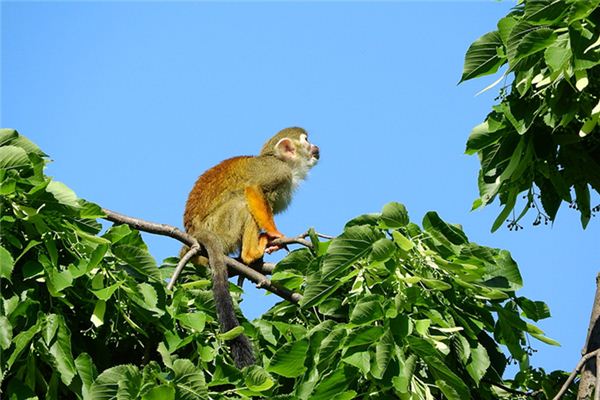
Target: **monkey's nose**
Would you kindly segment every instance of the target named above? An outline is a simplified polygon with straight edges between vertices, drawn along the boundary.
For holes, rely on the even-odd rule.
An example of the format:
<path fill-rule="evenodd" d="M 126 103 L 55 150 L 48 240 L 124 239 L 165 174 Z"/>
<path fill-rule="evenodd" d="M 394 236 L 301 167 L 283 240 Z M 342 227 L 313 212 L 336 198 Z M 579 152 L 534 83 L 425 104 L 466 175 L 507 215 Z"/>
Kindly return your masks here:
<path fill-rule="evenodd" d="M 319 147 L 315 145 L 311 145 L 311 154 L 314 158 L 319 159 L 320 157 L 320 152 Z"/>

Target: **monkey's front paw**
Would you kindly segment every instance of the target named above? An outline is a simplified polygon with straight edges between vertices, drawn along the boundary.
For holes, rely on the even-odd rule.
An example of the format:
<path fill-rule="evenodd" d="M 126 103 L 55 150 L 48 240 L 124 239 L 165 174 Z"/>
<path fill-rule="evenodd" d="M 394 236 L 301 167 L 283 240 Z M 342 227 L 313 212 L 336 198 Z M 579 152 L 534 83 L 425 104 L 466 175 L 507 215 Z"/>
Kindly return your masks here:
<path fill-rule="evenodd" d="M 265 249 L 265 253 L 270 254 L 281 249 L 284 249 L 289 252 L 287 245 L 283 244 L 273 244 L 269 243 Z"/>

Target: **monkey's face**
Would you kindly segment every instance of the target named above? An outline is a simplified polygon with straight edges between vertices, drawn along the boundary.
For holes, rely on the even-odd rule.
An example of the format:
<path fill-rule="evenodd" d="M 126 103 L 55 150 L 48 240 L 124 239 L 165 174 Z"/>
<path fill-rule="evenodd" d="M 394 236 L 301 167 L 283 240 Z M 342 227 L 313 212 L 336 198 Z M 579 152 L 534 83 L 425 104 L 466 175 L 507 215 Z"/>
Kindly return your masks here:
<path fill-rule="evenodd" d="M 290 166 L 294 172 L 298 173 L 303 176 L 319 161 L 320 153 L 318 146 L 312 144 L 308 141 L 308 137 L 305 131 L 298 128 L 297 130 L 288 133 L 288 135 L 279 139 L 274 146 L 274 155 L 281 160 L 286 162 Z"/>

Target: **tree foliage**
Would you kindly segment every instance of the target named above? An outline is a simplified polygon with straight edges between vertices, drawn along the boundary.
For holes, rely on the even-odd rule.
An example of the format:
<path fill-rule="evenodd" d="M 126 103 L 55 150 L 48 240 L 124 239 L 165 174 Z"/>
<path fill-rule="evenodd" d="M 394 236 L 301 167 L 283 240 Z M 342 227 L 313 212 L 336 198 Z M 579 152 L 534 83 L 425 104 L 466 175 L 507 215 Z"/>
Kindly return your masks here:
<path fill-rule="evenodd" d="M 341 236 L 321 243 L 313 234 L 314 249 L 294 250 L 278 264 L 272 280 L 304 295 L 301 306 L 282 301 L 252 323 L 242 319 L 245 332 L 252 338 L 260 362 L 241 371 L 235 368 L 225 344 L 240 331 L 219 333 L 207 271 L 189 265 L 172 293 L 165 288 L 176 259 L 166 259 L 159 268 L 137 231 L 123 224 L 104 229 L 97 219 L 103 217 L 100 207 L 77 197 L 68 187 L 44 175 L 45 154 L 15 130 L 0 130 L 0 290 L 0 386 L 7 399 L 222 399 L 243 398 L 296 399 L 493 399 L 522 397 L 504 390 L 510 388 L 551 396 L 566 374 L 559 372 L 549 375 L 529 367 L 529 336 L 554 345 L 532 322 L 551 316 L 546 305 L 515 294 L 522 284 L 518 266 L 507 251 L 481 246 L 469 241 L 460 226 L 444 222 L 434 211 L 426 214 L 420 226 L 410 221 L 406 208 L 398 203 L 386 204 L 381 213 L 363 215 L 348 222 Z M 510 361 L 518 362 L 520 371 L 514 380 L 503 380 L 503 374 Z M 236 298 L 242 291 L 233 284 L 230 288 Z"/>
<path fill-rule="evenodd" d="M 600 193 L 600 135 L 598 125 L 600 111 L 600 0 L 526 0 L 521 2 L 505 17 L 498 22 L 497 29 L 482 36 L 469 47 L 465 59 L 462 81 L 494 73 L 504 64 L 508 67 L 500 81 L 507 76 L 511 84 L 500 89 L 499 100 L 483 123 L 474 128 L 467 142 L 466 150 L 468 154 L 478 153 L 481 164 L 478 181 L 480 196 L 473 204 L 474 209 L 492 202 L 497 196 L 504 207 L 491 227 L 494 232 L 509 218 L 509 228 L 518 229 L 521 218 L 532 208 L 537 212 L 533 225 L 554 220 L 563 201 L 580 212 L 582 226 L 586 227 L 593 213 L 600 210 L 599 206 L 592 206 L 591 190 Z M 515 213 L 519 197 L 524 199 Z"/>

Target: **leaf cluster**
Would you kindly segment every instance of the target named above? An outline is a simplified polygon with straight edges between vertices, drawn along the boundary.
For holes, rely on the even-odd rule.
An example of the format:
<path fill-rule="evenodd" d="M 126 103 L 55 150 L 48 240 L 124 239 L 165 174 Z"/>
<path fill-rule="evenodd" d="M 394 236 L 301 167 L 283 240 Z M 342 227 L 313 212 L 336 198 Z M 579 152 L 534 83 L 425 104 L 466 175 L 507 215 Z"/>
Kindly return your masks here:
<path fill-rule="evenodd" d="M 48 158 L 39 148 L 13 130 L 0 130 L 0 372 L 0 391 L 9 399 L 146 399 L 353 399 L 516 398 L 498 385 L 550 394 L 564 376 L 536 372 L 529 367 L 529 336 L 554 345 L 531 321 L 550 317 L 546 304 L 515 295 L 522 284 L 518 268 L 508 252 L 471 243 L 459 226 L 446 223 L 433 211 L 424 216 L 422 228 L 411 222 L 404 207 L 396 202 L 386 205 L 380 214 L 363 215 L 349 222 L 340 237 L 324 243 L 311 233 L 314 249 L 295 250 L 278 264 L 272 280 L 304 295 L 301 307 L 284 301 L 250 324 L 239 316 L 243 326 L 220 334 L 207 270 L 188 265 L 174 291 L 167 291 L 165 283 L 178 259 L 172 258 L 157 266 L 138 232 L 125 225 L 104 227 L 96 220 L 104 215 L 98 206 L 78 198 L 70 189 L 42 173 Z M 243 331 L 253 340 L 259 361 L 255 366 L 238 371 L 229 355 L 227 342 Z M 520 373 L 512 382 L 501 379 L 510 360 L 520 363 Z M 229 285 L 235 300 L 242 292 L 237 286 Z"/>
<path fill-rule="evenodd" d="M 493 224 L 492 231 L 498 229 L 510 216 L 508 228 L 520 229 L 519 222 L 530 208 L 537 212 L 533 225 L 554 221 L 562 201 L 580 212 L 581 223 L 584 228 L 598 207 L 592 207 L 590 191 L 600 192 L 600 135 L 598 125 L 600 111 L 600 0 L 524 0 L 498 22 L 497 29 L 482 36 L 471 45 L 466 54 L 461 82 L 497 72 L 501 66 L 507 66 L 507 70 L 497 82 L 510 80 L 510 84 L 500 89 L 499 100 L 483 123 L 473 129 L 466 145 L 467 154 L 478 154 L 481 165 L 478 180 L 480 196 L 473 204 L 473 209 L 489 204 L 497 197 L 504 207 Z M 525 199 L 518 214 L 514 213 L 519 196 Z"/>
<path fill-rule="evenodd" d="M 341 235 L 329 242 L 315 242 L 316 253 L 305 249 L 294 251 L 277 265 L 272 279 L 289 288 L 304 291 L 301 309 L 281 302 L 255 323 L 261 332 L 261 349 L 264 353 L 265 370 L 280 377 L 275 393 L 291 393 L 291 398 L 308 399 L 398 398 L 402 399 L 467 398 L 490 399 L 516 397 L 493 385 L 503 383 L 502 376 L 509 362 L 518 362 L 522 371 L 529 371 L 530 348 L 526 337 L 531 336 L 549 344 L 557 344 L 526 319 L 537 320 L 550 316 L 545 303 L 516 296 L 515 292 L 522 284 L 517 265 L 507 251 L 480 246 L 469 241 L 460 226 L 444 222 L 435 212 L 426 213 L 421 227 L 410 222 L 405 207 L 398 203 L 390 203 L 378 214 L 364 215 L 350 221 Z M 513 381 L 518 387 L 524 381 Z"/>

